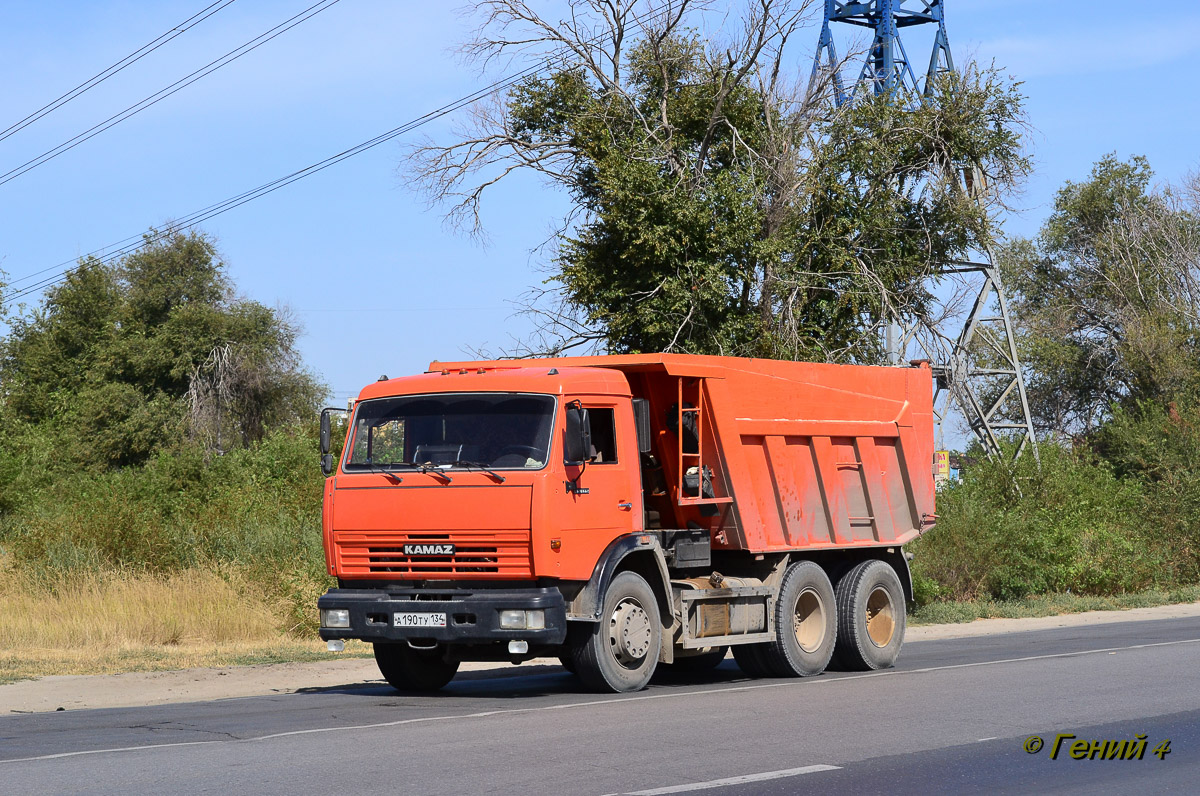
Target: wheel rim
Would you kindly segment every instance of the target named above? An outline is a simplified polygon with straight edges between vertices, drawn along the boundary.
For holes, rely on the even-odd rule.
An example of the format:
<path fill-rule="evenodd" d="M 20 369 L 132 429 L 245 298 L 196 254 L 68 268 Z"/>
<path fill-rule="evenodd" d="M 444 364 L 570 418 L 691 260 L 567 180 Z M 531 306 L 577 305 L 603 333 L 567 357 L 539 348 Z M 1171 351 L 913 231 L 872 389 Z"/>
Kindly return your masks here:
<path fill-rule="evenodd" d="M 796 640 L 802 650 L 808 654 L 819 649 L 825 640 L 826 630 L 826 618 L 824 605 L 819 595 L 812 589 L 805 589 L 797 598 L 794 615 L 794 632 Z"/>
<path fill-rule="evenodd" d="M 866 606 L 866 623 L 867 635 L 876 647 L 885 647 L 891 641 L 895 631 L 895 618 L 892 600 L 890 595 L 884 587 L 878 586 L 869 595 Z"/>
<path fill-rule="evenodd" d="M 645 659 L 649 651 L 652 637 L 650 618 L 639 602 L 631 598 L 626 598 L 617 605 L 610 618 L 609 629 L 609 637 L 610 647 L 617 662 L 627 668 L 637 668 Z"/>

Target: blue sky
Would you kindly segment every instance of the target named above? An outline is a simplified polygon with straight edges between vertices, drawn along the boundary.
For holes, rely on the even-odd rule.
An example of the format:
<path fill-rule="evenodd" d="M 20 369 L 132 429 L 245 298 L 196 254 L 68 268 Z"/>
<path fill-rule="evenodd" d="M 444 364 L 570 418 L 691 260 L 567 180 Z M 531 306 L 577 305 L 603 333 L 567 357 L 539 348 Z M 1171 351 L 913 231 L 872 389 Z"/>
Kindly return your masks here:
<path fill-rule="evenodd" d="M 0 266 L 14 279 L 80 256 L 304 167 L 468 93 L 495 78 L 464 66 L 453 53 L 470 29 L 453 4 L 394 0 L 346 0 L 130 120 L 0 188 Z M 402 186 L 400 142 L 390 143 L 208 222 L 241 293 L 269 305 L 290 307 L 306 330 L 300 345 L 307 363 L 330 387 L 338 402 L 384 372 L 393 376 L 421 371 L 430 360 L 460 358 L 472 347 L 499 349 L 528 330 L 510 303 L 543 278 L 536 248 L 566 207 L 563 197 L 529 177 L 499 186 L 483 209 L 488 242 L 485 247 L 448 231 L 439 213 Z M 1025 83 L 1037 169 L 1006 228 L 1013 234 L 1034 234 L 1064 179 L 1085 179 L 1092 163 L 1107 152 L 1147 155 L 1161 180 L 1173 180 L 1200 166 L 1200 99 L 1188 75 L 1200 51 L 1200 9 L 1134 16 L 1128 2 L 1050 3 L 1028 0 L 947 0 L 950 44 L 957 60 L 995 61 Z M 207 2 L 184 0 L 8 0 L 0 8 L 0 130 L 199 11 Z M 316 0 L 239 0 L 119 75 L 0 144 L 0 173 L 24 162 L 301 11 Z M 424 128 L 435 139 L 447 136 L 452 119 Z M 807 74 L 811 49 L 795 54 L 797 73 Z M 916 63 L 928 57 L 916 41 L 909 50 Z"/>

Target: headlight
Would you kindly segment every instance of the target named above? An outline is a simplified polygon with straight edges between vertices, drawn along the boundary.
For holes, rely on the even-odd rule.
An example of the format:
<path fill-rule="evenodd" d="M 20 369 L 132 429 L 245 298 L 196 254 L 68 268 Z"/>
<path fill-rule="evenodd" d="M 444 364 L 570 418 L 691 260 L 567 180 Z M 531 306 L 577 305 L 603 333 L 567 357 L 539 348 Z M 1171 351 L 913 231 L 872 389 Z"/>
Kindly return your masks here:
<path fill-rule="evenodd" d="M 541 630 L 545 628 L 545 615 L 542 609 L 534 610 L 504 610 L 500 612 L 499 621 L 501 629 L 518 630 L 526 629 L 535 630 Z"/>
<path fill-rule="evenodd" d="M 500 627 L 503 629 L 526 629 L 526 612 L 522 610 L 504 610 L 500 612 Z"/>
<path fill-rule="evenodd" d="M 350 628 L 350 622 L 349 611 L 346 609 L 321 609 L 321 626 L 328 628 Z"/>

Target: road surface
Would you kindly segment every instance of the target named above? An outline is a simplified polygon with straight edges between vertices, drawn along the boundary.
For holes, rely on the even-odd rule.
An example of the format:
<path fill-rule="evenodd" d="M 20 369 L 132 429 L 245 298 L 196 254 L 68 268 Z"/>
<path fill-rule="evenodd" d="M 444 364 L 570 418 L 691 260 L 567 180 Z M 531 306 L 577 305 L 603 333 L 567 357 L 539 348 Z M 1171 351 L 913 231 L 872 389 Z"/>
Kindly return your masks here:
<path fill-rule="evenodd" d="M 1043 630 L 995 636 L 909 642 L 896 669 L 871 673 L 831 673 L 804 680 L 747 680 L 731 658 L 707 676 L 659 676 L 646 692 L 615 696 L 582 694 L 575 680 L 558 667 L 540 666 L 470 673 L 437 696 L 404 695 L 380 685 L 342 687 L 302 693 L 166 705 L 0 717 L 0 790 L 15 793 L 219 793 L 398 792 L 406 794 L 512 793 L 533 794 L 699 793 L 710 794 L 1001 792 L 1192 792 L 1200 778 L 1200 618 L 1182 618 Z M 1142 759 L 1106 758 L 1121 741 L 1135 742 L 1146 737 Z M 1094 759 L 1071 759 L 1072 743 L 1096 741 Z M 1031 735 L 1043 739 L 1036 754 L 1024 750 Z M 1152 750 L 1168 739 L 1171 750 L 1160 759 Z"/>

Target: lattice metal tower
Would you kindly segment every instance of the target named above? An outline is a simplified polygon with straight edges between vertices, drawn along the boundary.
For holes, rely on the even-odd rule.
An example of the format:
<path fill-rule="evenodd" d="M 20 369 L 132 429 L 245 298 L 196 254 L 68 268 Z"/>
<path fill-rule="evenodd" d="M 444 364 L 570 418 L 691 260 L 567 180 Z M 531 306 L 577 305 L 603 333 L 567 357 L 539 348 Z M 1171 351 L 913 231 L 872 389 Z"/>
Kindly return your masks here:
<path fill-rule="evenodd" d="M 936 401 L 943 417 L 952 398 L 989 456 L 1002 456 L 1000 441 L 1006 434 L 1016 442 L 1014 460 L 1028 447 L 1036 460 L 1038 454 L 1022 371 L 1002 281 L 991 250 L 979 252 L 978 260 L 942 264 L 936 275 L 983 279 L 960 334 L 953 340 L 937 329 L 918 330 L 911 322 L 902 331 L 895 328 L 907 319 L 897 318 L 888 333 L 888 351 L 895 363 L 901 360 L 907 346 L 915 340 L 934 365 L 937 381 Z M 954 70 L 944 19 L 944 0 L 872 0 L 865 2 L 825 1 L 825 13 L 808 92 L 828 91 L 839 107 L 866 93 L 891 96 L 906 107 L 917 108 L 931 93 L 941 75 Z M 846 88 L 831 23 L 846 23 L 873 31 L 873 38 L 854 85 Z M 914 70 L 900 34 L 902 30 L 920 25 L 936 25 L 928 67 L 920 78 Z M 971 164 L 962 164 L 961 173 L 967 191 L 981 199 L 986 182 Z"/>
<path fill-rule="evenodd" d="M 871 0 L 867 2 L 839 2 L 835 0 L 825 0 L 825 16 L 813 69 L 813 81 L 824 71 L 831 75 L 838 105 L 851 101 L 852 93 L 847 92 L 841 74 L 841 67 L 830 25 L 835 21 L 870 29 L 875 33 L 854 88 L 867 87 L 877 95 L 891 94 L 906 104 L 919 103 L 932 88 L 938 76 L 954 69 L 945 26 L 942 0 Z M 901 29 L 921 24 L 937 24 L 929 67 L 920 82 L 913 69 L 900 35 Z"/>

